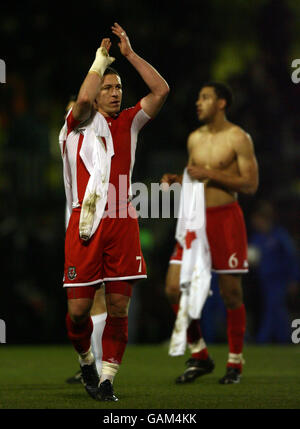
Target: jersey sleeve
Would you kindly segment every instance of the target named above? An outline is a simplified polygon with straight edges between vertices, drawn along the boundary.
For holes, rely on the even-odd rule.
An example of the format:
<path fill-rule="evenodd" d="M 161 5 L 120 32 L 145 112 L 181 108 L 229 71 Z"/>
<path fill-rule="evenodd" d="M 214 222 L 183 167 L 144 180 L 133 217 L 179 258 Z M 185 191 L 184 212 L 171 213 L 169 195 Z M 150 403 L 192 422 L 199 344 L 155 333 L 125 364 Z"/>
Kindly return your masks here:
<path fill-rule="evenodd" d="M 141 99 L 135 106 L 127 109 L 123 111 L 128 117 L 132 122 L 132 126 L 134 129 L 137 134 L 146 124 L 152 120 L 150 116 L 143 110 L 141 104 Z"/>
<path fill-rule="evenodd" d="M 68 113 L 66 119 L 67 126 L 68 130 L 68 134 L 81 123 L 79 122 L 81 121 L 74 119 L 73 115 L 72 108 L 71 108 Z"/>

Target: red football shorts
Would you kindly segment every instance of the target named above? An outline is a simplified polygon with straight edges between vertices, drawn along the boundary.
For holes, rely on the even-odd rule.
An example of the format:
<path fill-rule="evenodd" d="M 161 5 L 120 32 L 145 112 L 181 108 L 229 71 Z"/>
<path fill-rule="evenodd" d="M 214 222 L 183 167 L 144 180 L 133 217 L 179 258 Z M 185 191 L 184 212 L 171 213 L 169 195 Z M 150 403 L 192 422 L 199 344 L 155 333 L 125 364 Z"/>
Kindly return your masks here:
<path fill-rule="evenodd" d="M 136 279 L 146 278 L 146 266 L 141 249 L 139 235 L 139 231 L 138 220 L 129 216 L 125 218 L 112 218 L 106 217 L 102 219 L 97 230 L 93 235 L 89 241 L 83 241 L 79 236 L 79 226 L 80 210 L 72 210 L 72 212 L 66 233 L 65 248 L 64 287 L 77 286 L 92 286 L 102 282 L 121 281 L 130 282 Z"/>
<path fill-rule="evenodd" d="M 219 273 L 244 273 L 248 272 L 247 250 L 247 236 L 244 218 L 242 211 L 238 203 L 236 202 L 230 204 L 206 208 L 206 228 L 207 236 L 210 247 L 212 262 L 212 270 Z M 176 243 L 173 254 L 170 259 L 170 263 L 181 263 L 183 250 L 179 243 Z"/>

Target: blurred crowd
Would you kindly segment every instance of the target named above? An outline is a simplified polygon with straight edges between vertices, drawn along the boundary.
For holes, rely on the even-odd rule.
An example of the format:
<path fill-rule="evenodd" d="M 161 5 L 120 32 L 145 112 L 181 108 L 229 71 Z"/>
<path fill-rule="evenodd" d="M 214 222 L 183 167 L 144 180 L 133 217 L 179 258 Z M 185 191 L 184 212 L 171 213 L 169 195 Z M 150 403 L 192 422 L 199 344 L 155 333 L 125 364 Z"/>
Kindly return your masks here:
<path fill-rule="evenodd" d="M 66 307 L 65 293 L 62 288 L 65 198 L 62 179 L 62 167 L 58 145 L 58 134 L 64 120 L 65 108 L 71 95 L 77 93 L 102 38 L 110 36 L 110 24 L 118 20 L 128 32 L 134 49 L 158 69 L 170 84 L 171 92 L 168 101 L 153 124 L 142 132 L 138 146 L 133 180 L 146 183 L 157 182 L 165 171 L 180 173 L 187 162 L 186 139 L 189 133 L 198 126 L 195 105 L 199 87 L 204 80 L 222 80 L 231 85 L 235 99 L 228 118 L 243 127 L 253 138 L 260 171 L 260 186 L 256 197 L 240 197 L 248 228 L 250 272 L 244 280 L 245 303 L 248 310 L 248 342 L 289 342 L 291 320 L 300 316 L 299 260 L 300 248 L 300 179 L 298 167 L 300 159 L 300 109 L 297 105 L 300 87 L 291 81 L 291 64 L 297 43 L 296 21 L 300 14 L 300 7 L 294 2 L 268 0 L 251 2 L 214 0 L 209 2 L 186 0 L 184 8 L 164 2 L 155 1 L 148 5 L 137 1 L 103 0 L 90 2 L 89 6 L 79 12 L 73 7 L 62 13 L 49 3 L 28 2 L 16 10 L 6 5 L 0 16 L 0 38 L 4 41 L 1 55 L 6 62 L 7 82 L 1 85 L 0 126 L 0 235 L 2 285 L 0 289 L 0 318 L 6 321 L 8 343 L 66 342 L 64 322 Z M 130 314 L 130 342 L 165 342 L 170 336 L 174 319 L 164 294 L 164 284 L 168 261 L 173 249 L 176 219 L 140 219 L 142 247 L 148 268 L 148 278 L 136 287 Z M 225 313 L 218 296 L 217 279 L 213 277 L 212 286 L 214 293 L 208 300 L 203 317 L 204 332 L 209 342 L 223 342 L 225 335 L 223 320 Z M 119 54 L 117 46 L 113 44 L 112 55 L 116 57 L 115 66 L 123 78 L 124 93 L 123 108 L 135 104 L 145 93 L 146 89 L 139 77 Z"/>

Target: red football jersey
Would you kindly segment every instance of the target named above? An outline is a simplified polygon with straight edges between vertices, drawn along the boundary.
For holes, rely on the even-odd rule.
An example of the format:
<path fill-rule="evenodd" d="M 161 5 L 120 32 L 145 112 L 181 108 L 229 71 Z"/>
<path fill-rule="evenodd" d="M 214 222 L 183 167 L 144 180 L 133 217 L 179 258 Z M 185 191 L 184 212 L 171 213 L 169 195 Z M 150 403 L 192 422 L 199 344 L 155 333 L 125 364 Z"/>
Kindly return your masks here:
<path fill-rule="evenodd" d="M 108 210 L 121 206 L 127 206 L 131 183 L 131 178 L 135 160 L 135 156 L 138 134 L 141 129 L 151 118 L 142 110 L 140 100 L 135 106 L 122 111 L 115 117 L 106 117 L 112 136 L 114 148 L 114 154 L 111 160 L 110 178 L 109 182 L 115 189 L 109 188 L 108 195 Z M 66 119 L 68 128 L 67 150 L 72 179 L 73 207 L 80 207 L 82 202 L 87 184 L 90 176 L 82 160 L 79 155 L 83 139 L 83 135 L 79 133 L 70 136 L 71 131 L 80 124 L 74 119 L 71 111 Z"/>

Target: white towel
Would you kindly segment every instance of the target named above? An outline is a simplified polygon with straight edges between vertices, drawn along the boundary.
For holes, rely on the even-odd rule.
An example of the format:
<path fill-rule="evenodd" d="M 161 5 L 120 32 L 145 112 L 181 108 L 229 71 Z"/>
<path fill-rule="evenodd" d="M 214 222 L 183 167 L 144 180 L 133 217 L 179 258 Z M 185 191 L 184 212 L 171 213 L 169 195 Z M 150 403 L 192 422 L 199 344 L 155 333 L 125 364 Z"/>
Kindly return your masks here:
<path fill-rule="evenodd" d="M 65 191 L 66 196 L 65 219 L 65 228 L 67 229 L 70 217 L 72 210 L 72 192 L 71 173 L 69 164 L 66 155 L 65 147 L 66 143 L 67 136 L 68 130 L 67 123 L 66 120 L 60 132 L 59 137 L 59 143 L 62 157 L 63 161 L 63 175 Z M 69 115 L 71 108 L 67 115 Z"/>
<path fill-rule="evenodd" d="M 204 305 L 210 291 L 211 271 L 211 257 L 206 232 L 205 211 L 204 184 L 196 180 L 192 180 L 185 169 L 184 171 L 177 224 L 176 231 L 176 238 L 183 248 L 183 252 L 180 277 L 180 284 L 181 294 L 178 312 L 170 343 L 169 352 L 170 356 L 179 356 L 185 353 L 187 340 L 186 335 L 186 331 L 192 319 L 199 319 Z"/>
<path fill-rule="evenodd" d="M 109 184 L 111 162 L 111 158 L 114 154 L 112 137 L 105 118 L 99 113 L 97 113 L 97 120 L 93 122 L 93 126 L 83 129 L 84 137 L 80 152 L 80 156 L 90 174 L 90 177 L 86 189 L 82 205 L 79 226 L 79 232 L 82 239 L 87 240 L 93 235 L 97 228 L 103 215 L 107 200 L 107 196 Z M 106 142 L 106 149 L 103 141 L 101 137 L 104 137 Z"/>
<path fill-rule="evenodd" d="M 80 217 L 79 228 L 79 233 L 82 239 L 87 240 L 93 235 L 97 228 L 103 215 L 107 200 L 107 195 L 109 184 L 111 162 L 111 158 L 114 154 L 113 140 L 106 120 L 102 114 L 96 112 L 93 117 L 85 123 L 77 127 L 77 132 L 81 132 L 84 136 L 80 152 L 80 156 L 90 175 L 83 200 Z M 68 223 L 68 219 L 72 209 L 72 187 L 70 170 L 67 160 L 63 153 L 63 143 L 66 137 L 66 123 L 60 134 L 59 138 L 64 159 L 64 179 L 67 199 L 66 224 Z M 102 138 L 103 136 L 106 142 L 106 149 Z"/>

